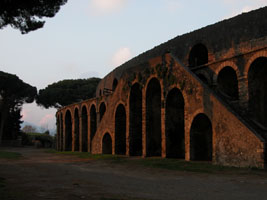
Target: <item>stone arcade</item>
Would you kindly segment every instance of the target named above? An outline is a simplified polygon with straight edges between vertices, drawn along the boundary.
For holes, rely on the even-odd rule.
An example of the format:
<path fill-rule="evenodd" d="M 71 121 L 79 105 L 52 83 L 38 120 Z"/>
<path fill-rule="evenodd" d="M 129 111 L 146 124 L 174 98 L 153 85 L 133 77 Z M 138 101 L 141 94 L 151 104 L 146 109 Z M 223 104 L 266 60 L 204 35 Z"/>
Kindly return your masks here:
<path fill-rule="evenodd" d="M 112 71 L 102 79 L 96 90 L 96 98 L 76 103 L 59 109 L 56 115 L 57 119 L 57 148 L 61 151 L 79 151 L 90 152 L 94 154 L 118 154 L 130 156 L 157 156 L 190 160 L 207 160 L 217 164 L 233 166 L 265 168 L 267 159 L 265 143 L 267 136 L 267 7 L 265 7 L 215 24 L 175 38 L 152 49 L 136 57 Z"/>

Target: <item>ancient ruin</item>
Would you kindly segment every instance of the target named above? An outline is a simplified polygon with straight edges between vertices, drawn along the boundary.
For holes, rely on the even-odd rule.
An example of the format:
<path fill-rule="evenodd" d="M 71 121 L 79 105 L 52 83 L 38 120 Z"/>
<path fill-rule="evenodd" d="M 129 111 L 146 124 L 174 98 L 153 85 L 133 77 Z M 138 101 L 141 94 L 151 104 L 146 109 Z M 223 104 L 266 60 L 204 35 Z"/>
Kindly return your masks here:
<path fill-rule="evenodd" d="M 267 155 L 266 151 L 267 127 L 267 63 L 267 6 L 203 28 L 177 37 L 150 50 L 136 57 L 115 69 L 103 78 L 97 88 L 95 98 L 73 104 L 59 109 L 57 113 L 57 148 L 61 151 L 69 150 L 90 152 L 94 154 L 114 154 L 145 157 L 156 156 L 189 160 L 196 160 L 211 161 L 215 164 L 245 167 L 266 167 Z"/>

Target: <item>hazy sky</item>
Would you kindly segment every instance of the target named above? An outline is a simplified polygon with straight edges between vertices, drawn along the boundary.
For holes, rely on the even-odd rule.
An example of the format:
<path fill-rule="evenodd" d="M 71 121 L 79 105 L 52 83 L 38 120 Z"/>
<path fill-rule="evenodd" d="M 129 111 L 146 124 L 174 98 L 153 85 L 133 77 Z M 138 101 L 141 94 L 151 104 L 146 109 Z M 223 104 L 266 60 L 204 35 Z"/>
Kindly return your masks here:
<path fill-rule="evenodd" d="M 267 5 L 267 0 L 163 0 L 69 0 L 67 4 L 63 6 L 57 15 L 53 18 L 47 19 L 44 28 L 38 30 L 25 35 L 22 35 L 19 31 L 9 27 L 0 30 L 0 70 L 17 75 L 26 82 L 40 89 L 44 88 L 49 84 L 65 79 L 88 78 L 94 76 L 102 78 L 113 69 L 127 60 L 168 40 L 178 35 L 180 35 L 236 15 L 245 12 L 262 7 Z M 39 126 L 55 128 L 55 109 L 51 109 L 47 110 L 39 108 L 34 104 L 28 104 L 23 107 L 23 120 L 30 122 Z"/>

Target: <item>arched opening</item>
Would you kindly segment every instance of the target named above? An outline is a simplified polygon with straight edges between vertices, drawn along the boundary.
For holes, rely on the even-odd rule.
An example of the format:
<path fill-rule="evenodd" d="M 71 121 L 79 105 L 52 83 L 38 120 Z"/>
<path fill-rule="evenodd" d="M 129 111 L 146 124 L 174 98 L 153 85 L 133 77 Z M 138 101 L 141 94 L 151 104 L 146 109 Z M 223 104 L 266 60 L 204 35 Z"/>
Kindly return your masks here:
<path fill-rule="evenodd" d="M 168 95 L 166 101 L 166 118 L 165 122 L 166 134 L 166 157 L 173 158 L 185 158 L 185 150 L 184 129 L 184 99 L 182 94 L 179 89 L 175 88 L 168 93 Z"/>
<path fill-rule="evenodd" d="M 196 116 L 193 121 L 191 125 L 190 134 L 190 159 L 193 160 L 211 161 L 212 159 L 212 126 L 211 122 L 207 116 L 205 114 L 201 113 Z"/>
<path fill-rule="evenodd" d="M 102 96 L 102 90 L 100 88 L 99 92 L 99 96 Z"/>
<path fill-rule="evenodd" d="M 63 115 L 61 112 L 60 119 L 60 125 L 61 123 L 60 130 L 60 151 L 61 151 L 65 150 L 63 148 L 64 143 L 63 145 L 64 141 L 63 143 L 63 136 L 64 138 L 63 134 L 64 136 L 63 131 Z"/>
<path fill-rule="evenodd" d="M 83 152 L 87 152 L 88 150 L 88 119 L 86 106 L 83 106 L 82 111 L 82 150 Z"/>
<path fill-rule="evenodd" d="M 79 151 L 80 143 L 79 139 L 80 140 L 79 134 L 80 136 L 79 131 L 80 133 L 79 129 L 80 131 L 79 122 L 79 112 L 77 108 L 76 107 L 74 117 L 75 125 L 74 130 L 75 128 L 74 133 L 74 145 L 75 143 L 74 148 L 75 151 Z"/>
<path fill-rule="evenodd" d="M 111 137 L 109 133 L 105 133 L 105 134 L 102 140 L 102 154 L 112 154 L 112 141 Z"/>
<path fill-rule="evenodd" d="M 71 151 L 72 149 L 72 124 L 71 113 L 68 109 L 66 112 L 65 119 L 65 150 L 67 151 Z"/>
<path fill-rule="evenodd" d="M 61 129 L 60 118 L 58 114 L 56 123 L 57 125 L 57 138 L 56 136 L 57 140 L 57 150 L 59 151 L 61 147 L 60 144 L 61 146 L 60 140 L 61 136 L 61 132 L 60 134 Z"/>
<path fill-rule="evenodd" d="M 130 96 L 130 116 L 129 143 L 129 154 L 132 156 L 141 156 L 142 154 L 142 95 L 141 86 L 137 83 L 131 87 Z"/>
<path fill-rule="evenodd" d="M 92 152 L 92 141 L 95 135 L 97 128 L 97 120 L 96 109 L 95 105 L 92 105 L 90 111 L 90 152 Z"/>
<path fill-rule="evenodd" d="M 159 82 L 156 78 L 152 78 L 154 79 L 151 79 L 147 87 L 146 96 L 146 148 L 147 156 L 161 156 L 161 87 Z"/>
<path fill-rule="evenodd" d="M 249 111 L 252 118 L 267 128 L 267 80 L 266 76 L 267 72 L 267 58 L 265 57 L 260 57 L 255 60 L 251 65 L 248 74 L 248 81 L 249 103 Z"/>
<path fill-rule="evenodd" d="M 115 78 L 114 77 L 112 88 L 112 89 L 114 92 L 118 84 L 118 80 Z"/>
<path fill-rule="evenodd" d="M 115 117 L 115 154 L 125 155 L 126 153 L 126 112 L 124 107 L 121 103 L 117 108 L 116 110 Z"/>
<path fill-rule="evenodd" d="M 217 79 L 218 88 L 220 92 L 224 95 L 233 99 L 238 99 L 238 83 L 237 76 L 235 71 L 232 67 L 226 66 L 228 67 L 224 67 L 219 73 Z"/>
<path fill-rule="evenodd" d="M 102 102 L 99 109 L 100 117 L 100 121 L 101 121 L 104 115 L 106 110 L 106 106 L 104 102 Z"/>
<path fill-rule="evenodd" d="M 189 57 L 189 65 L 190 67 L 194 67 L 206 64 L 207 62 L 208 64 L 208 51 L 205 45 L 204 45 L 200 43 L 193 46 L 193 47 L 190 52 Z"/>

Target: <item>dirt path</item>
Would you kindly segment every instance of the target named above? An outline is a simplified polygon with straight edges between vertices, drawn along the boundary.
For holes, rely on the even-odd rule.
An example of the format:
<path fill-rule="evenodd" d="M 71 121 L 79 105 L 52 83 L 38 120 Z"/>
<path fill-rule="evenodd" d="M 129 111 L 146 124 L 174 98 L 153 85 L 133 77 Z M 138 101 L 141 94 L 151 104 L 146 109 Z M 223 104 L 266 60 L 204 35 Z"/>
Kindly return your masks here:
<path fill-rule="evenodd" d="M 99 200 L 142 200 L 147 200 L 158 199 L 163 200 L 167 199 L 174 200 L 202 200 L 239 199 L 246 200 L 267 199 L 267 176 L 245 175 L 222 175 L 192 173 L 139 167 L 135 167 L 128 165 L 109 164 L 104 161 L 99 161 L 87 159 L 81 159 L 73 156 L 45 153 L 43 149 L 20 148 L 9 148 L 8 151 L 20 152 L 24 158 L 17 160 L 6 160 L 0 159 L 0 176 L 6 179 L 7 185 L 7 189 L 11 195 L 13 200 L 40 200 L 47 199 L 70 200 L 82 199 Z"/>

